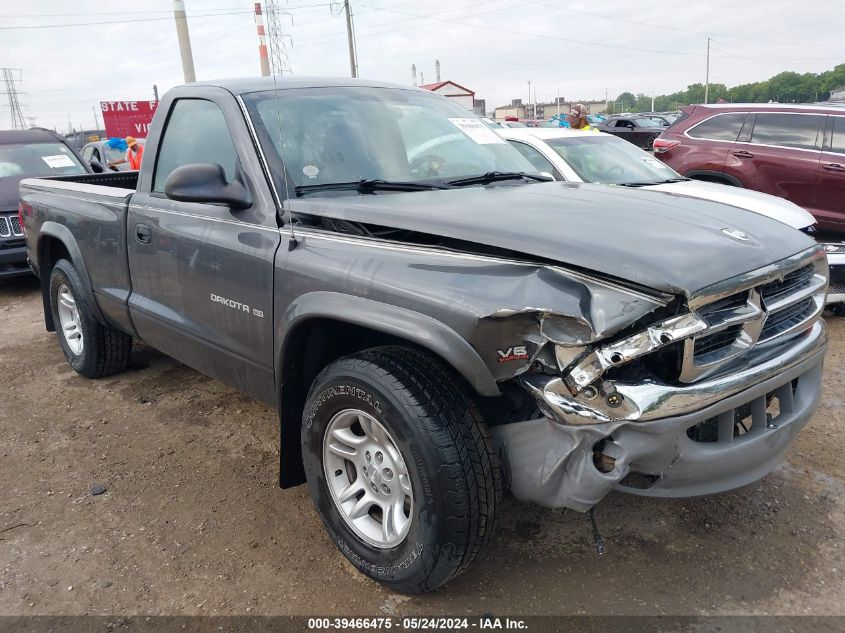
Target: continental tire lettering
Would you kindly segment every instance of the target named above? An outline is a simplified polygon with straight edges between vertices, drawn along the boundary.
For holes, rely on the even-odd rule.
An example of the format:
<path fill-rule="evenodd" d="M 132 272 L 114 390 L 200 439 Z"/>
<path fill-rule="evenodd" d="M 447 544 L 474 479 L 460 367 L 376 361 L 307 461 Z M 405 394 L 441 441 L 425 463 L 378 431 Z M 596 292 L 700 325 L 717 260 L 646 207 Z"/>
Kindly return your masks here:
<path fill-rule="evenodd" d="M 419 557 L 423 549 L 423 545 L 419 543 L 415 544 L 407 558 L 401 562 L 397 564 L 386 566 L 377 565 L 362 558 L 350 549 L 343 539 L 338 539 L 338 544 L 341 550 L 353 563 L 357 567 L 363 571 L 367 571 L 374 575 L 383 576 L 393 576 L 401 570 L 409 568 Z"/>
<path fill-rule="evenodd" d="M 333 397 L 342 396 L 351 396 L 368 404 L 378 413 L 382 413 L 382 406 L 380 402 L 370 394 L 360 388 L 349 385 L 334 385 L 325 389 L 316 396 L 310 409 L 306 421 L 306 428 L 311 428 L 313 424 L 313 420 L 317 413 L 320 407 Z"/>

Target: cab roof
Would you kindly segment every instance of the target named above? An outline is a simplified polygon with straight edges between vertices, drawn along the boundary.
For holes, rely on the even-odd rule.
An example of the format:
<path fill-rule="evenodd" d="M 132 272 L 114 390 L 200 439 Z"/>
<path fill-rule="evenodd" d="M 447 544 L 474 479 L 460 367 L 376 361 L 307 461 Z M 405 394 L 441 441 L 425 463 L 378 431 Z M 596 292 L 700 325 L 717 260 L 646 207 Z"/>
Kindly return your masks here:
<path fill-rule="evenodd" d="M 50 142 L 59 142 L 66 143 L 65 139 L 53 131 L 41 128 L 35 128 L 27 130 L 0 130 L 0 144 L 25 143 Z"/>
<path fill-rule="evenodd" d="M 183 84 L 180 88 L 187 86 L 206 86 L 223 88 L 236 95 L 280 89 L 335 87 L 357 87 L 394 88 L 418 91 L 429 93 L 417 87 L 356 78 L 338 78 L 290 76 L 292 77 L 282 77 L 236 78 L 204 81 L 191 84 Z"/>

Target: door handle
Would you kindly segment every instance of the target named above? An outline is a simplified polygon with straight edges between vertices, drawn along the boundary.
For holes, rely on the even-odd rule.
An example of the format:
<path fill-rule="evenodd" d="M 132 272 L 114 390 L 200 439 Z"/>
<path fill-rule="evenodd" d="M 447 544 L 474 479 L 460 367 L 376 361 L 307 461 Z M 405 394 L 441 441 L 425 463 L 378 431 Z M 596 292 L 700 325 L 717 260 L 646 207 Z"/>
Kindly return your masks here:
<path fill-rule="evenodd" d="M 822 168 L 828 171 L 837 172 L 845 172 L 845 166 L 839 164 L 833 163 L 822 164 Z"/>
<path fill-rule="evenodd" d="M 136 232 L 136 239 L 139 243 L 146 244 L 150 244 L 152 240 L 152 235 L 150 227 L 146 225 L 142 224 L 137 224 L 135 228 Z"/>
<path fill-rule="evenodd" d="M 754 158 L 754 154 L 751 153 L 743 150 L 739 150 L 741 151 L 732 152 L 733 155 L 739 158 Z"/>

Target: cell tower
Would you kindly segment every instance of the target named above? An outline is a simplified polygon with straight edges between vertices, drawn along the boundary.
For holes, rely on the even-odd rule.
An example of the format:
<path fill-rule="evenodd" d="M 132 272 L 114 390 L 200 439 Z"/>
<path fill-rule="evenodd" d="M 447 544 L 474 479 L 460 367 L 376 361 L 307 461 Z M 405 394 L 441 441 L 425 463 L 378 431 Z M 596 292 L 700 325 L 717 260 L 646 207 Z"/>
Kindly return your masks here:
<path fill-rule="evenodd" d="M 22 80 L 22 73 L 21 69 L 9 68 L 2 68 L 2 73 L 5 87 L 5 91 L 1 94 L 7 94 L 9 104 L 12 129 L 16 129 L 23 130 L 27 129 L 26 123 L 20 105 L 16 84 Z"/>
<path fill-rule="evenodd" d="M 285 41 L 285 38 L 290 36 L 285 35 L 281 26 L 281 15 L 287 15 L 292 17 L 290 13 L 280 11 L 276 0 L 265 0 L 265 4 L 267 23 L 267 37 L 269 41 L 270 61 L 271 71 L 273 75 L 283 75 L 292 73 L 290 62 Z"/>

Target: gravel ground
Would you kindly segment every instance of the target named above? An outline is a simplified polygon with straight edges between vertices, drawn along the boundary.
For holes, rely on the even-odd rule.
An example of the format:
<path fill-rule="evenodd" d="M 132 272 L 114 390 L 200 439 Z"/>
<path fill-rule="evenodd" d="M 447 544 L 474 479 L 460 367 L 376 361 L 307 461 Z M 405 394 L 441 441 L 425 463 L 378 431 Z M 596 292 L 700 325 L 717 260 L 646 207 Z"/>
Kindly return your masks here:
<path fill-rule="evenodd" d="M 596 511 L 608 553 L 596 556 L 586 516 L 571 511 L 552 511 L 508 500 L 495 541 L 481 561 L 452 584 L 430 595 L 411 598 L 391 593 L 357 573 L 326 537 L 304 487 L 283 491 L 276 486 L 279 454 L 275 412 L 147 347 L 136 348 L 130 371 L 104 380 L 87 381 L 67 366 L 54 335 L 44 332 L 38 289 L 33 280 L 0 281 L 0 384 L 5 385 L 0 400 L 0 614 L 181 614 L 318 614 L 322 615 L 439 614 L 673 614 L 845 614 L 845 459 L 842 455 L 844 319 L 829 318 L 832 346 L 828 356 L 823 405 L 795 443 L 787 462 L 756 485 L 718 496 L 678 501 L 649 500 L 612 493 Z M 88 494 L 94 483 L 107 487 L 104 495 Z"/>

